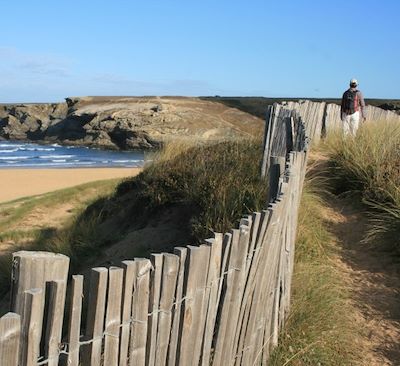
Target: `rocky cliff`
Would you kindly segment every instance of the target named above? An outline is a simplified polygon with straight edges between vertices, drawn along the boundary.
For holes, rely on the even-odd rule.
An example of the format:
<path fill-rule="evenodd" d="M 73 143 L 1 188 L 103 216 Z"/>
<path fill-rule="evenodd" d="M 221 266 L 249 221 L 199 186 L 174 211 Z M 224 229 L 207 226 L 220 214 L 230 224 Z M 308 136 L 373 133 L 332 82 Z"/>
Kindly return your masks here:
<path fill-rule="evenodd" d="M 245 136 L 255 136 L 261 134 L 263 130 L 264 122 L 260 119 L 237 109 L 228 107 L 219 103 L 193 98 L 171 97 L 85 97 L 83 98 L 67 98 L 65 103 L 55 104 L 34 104 L 0 105 L 0 139 L 31 141 L 47 143 L 56 143 L 118 149 L 147 149 L 157 147 L 164 142 L 175 138 L 205 140 L 227 138 L 239 138 Z"/>

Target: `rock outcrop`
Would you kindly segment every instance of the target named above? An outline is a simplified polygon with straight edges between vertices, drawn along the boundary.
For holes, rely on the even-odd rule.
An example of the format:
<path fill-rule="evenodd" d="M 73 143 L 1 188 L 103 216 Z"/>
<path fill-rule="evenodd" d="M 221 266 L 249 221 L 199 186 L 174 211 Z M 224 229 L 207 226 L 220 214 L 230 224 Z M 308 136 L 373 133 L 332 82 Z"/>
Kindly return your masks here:
<path fill-rule="evenodd" d="M 227 138 L 239 138 L 245 136 L 255 136 L 263 132 L 264 122 L 260 119 L 237 109 L 228 107 L 219 103 L 192 98 L 169 97 L 85 97 L 83 98 L 66 98 L 66 103 L 54 104 L 34 104 L 0 105 L 0 139 L 31 141 L 47 143 L 56 143 L 118 149 L 149 149 L 157 147 L 164 142 L 174 139 L 188 139 L 205 140 Z"/>

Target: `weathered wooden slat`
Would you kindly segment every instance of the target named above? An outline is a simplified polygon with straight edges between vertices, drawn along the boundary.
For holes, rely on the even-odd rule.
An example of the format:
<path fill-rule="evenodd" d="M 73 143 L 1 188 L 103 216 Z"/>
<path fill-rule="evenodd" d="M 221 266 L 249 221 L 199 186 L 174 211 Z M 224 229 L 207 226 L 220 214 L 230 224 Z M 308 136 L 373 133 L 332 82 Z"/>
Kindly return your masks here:
<path fill-rule="evenodd" d="M 71 301 L 69 317 L 68 336 L 68 351 L 67 366 L 79 366 L 79 350 L 80 332 L 82 312 L 83 284 L 83 275 L 72 275 L 71 294 Z"/>
<path fill-rule="evenodd" d="M 151 259 L 152 265 L 154 269 L 151 274 L 150 291 L 150 297 L 149 310 L 150 310 L 147 339 L 146 362 L 147 366 L 154 366 L 155 364 L 157 347 L 157 333 L 159 314 L 159 305 L 161 293 L 161 282 L 163 267 L 163 258 L 162 254 L 156 253 L 151 255 Z"/>
<path fill-rule="evenodd" d="M 157 343 L 156 350 L 157 348 L 155 365 L 166 365 L 167 361 L 167 354 L 170 338 L 172 319 L 172 311 L 176 289 L 176 284 L 179 266 L 179 257 L 173 254 L 163 253 L 163 267 L 161 285 L 161 290 L 159 310 L 159 315 L 157 335 Z"/>
<path fill-rule="evenodd" d="M 223 238 L 222 249 L 222 262 L 219 280 L 217 298 L 217 311 L 221 302 L 221 299 L 224 287 L 226 286 L 226 281 L 227 273 L 229 269 L 229 260 L 231 252 L 232 237 L 232 233 L 225 233 Z"/>
<path fill-rule="evenodd" d="M 227 334 L 229 326 L 229 321 L 235 321 L 229 318 L 229 313 L 231 305 L 234 301 L 234 296 L 236 295 L 233 290 L 235 285 L 234 282 L 235 272 L 239 270 L 236 266 L 238 259 L 240 231 L 235 229 L 231 231 L 232 238 L 226 278 L 224 282 L 224 296 L 222 300 L 219 325 L 216 340 L 213 359 L 213 365 L 215 366 L 223 364 L 225 362 L 230 362 L 230 355 L 226 356 L 226 348 L 229 346 L 225 340 L 230 336 Z"/>
<path fill-rule="evenodd" d="M 245 268 L 244 273 L 244 285 L 243 296 L 240 301 L 239 310 L 238 320 L 233 343 L 234 350 L 235 354 L 238 346 L 240 335 L 242 332 L 242 328 L 246 326 L 247 320 L 248 319 L 244 319 L 245 313 L 248 306 L 249 297 L 249 293 L 248 288 L 249 288 L 251 279 L 250 278 L 251 268 L 254 267 L 254 263 L 257 259 L 257 256 L 259 252 L 259 249 L 256 249 L 256 244 L 259 227 L 260 222 L 261 214 L 256 212 L 246 220 L 241 219 L 241 225 L 247 225 L 250 229 L 250 234 L 248 252 L 246 258 Z"/>
<path fill-rule="evenodd" d="M 201 259 L 202 271 L 199 275 L 197 287 L 195 294 L 195 302 L 198 309 L 196 313 L 197 316 L 194 319 L 194 324 L 198 323 L 197 324 L 197 331 L 194 327 L 195 331 L 194 337 L 198 340 L 195 344 L 193 351 L 193 358 L 192 365 L 199 365 L 201 358 L 202 348 L 204 340 L 204 336 L 206 319 L 210 292 L 210 288 L 207 284 L 208 275 L 209 273 L 210 257 L 211 249 L 210 245 L 206 244 L 202 244 L 200 247 L 202 256 Z"/>
<path fill-rule="evenodd" d="M 109 272 L 107 304 L 105 323 L 104 361 L 104 365 L 118 365 L 119 353 L 119 342 L 121 318 L 121 302 L 122 296 L 123 274 L 124 272 L 122 268 L 116 267 L 110 267 Z"/>
<path fill-rule="evenodd" d="M 185 289 L 185 295 L 186 299 L 184 303 L 183 312 L 183 318 L 181 330 L 181 339 L 177 357 L 179 365 L 198 365 L 200 354 L 195 348 L 200 328 L 199 319 L 200 321 L 203 299 L 203 295 L 206 279 L 206 274 L 209 258 L 209 248 L 206 246 L 197 247 L 193 246 L 188 246 L 189 253 L 187 271 L 187 279 Z"/>
<path fill-rule="evenodd" d="M 91 270 L 90 284 L 86 328 L 86 340 L 94 340 L 84 348 L 83 357 L 83 365 L 97 366 L 100 364 L 102 357 L 102 350 L 103 338 L 106 294 L 107 292 L 108 270 L 102 267 L 98 267 Z"/>
<path fill-rule="evenodd" d="M 152 267 L 150 260 L 142 258 L 136 258 L 134 261 L 135 265 L 134 272 L 134 276 L 135 280 L 134 285 L 134 290 L 132 302 L 132 320 L 129 353 L 129 366 L 146 366 L 146 348 L 148 324 L 149 301 L 150 285 L 150 274 Z"/>
<path fill-rule="evenodd" d="M 263 151 L 263 156 L 261 168 L 261 175 L 262 177 L 266 176 L 267 173 L 269 169 L 269 165 L 270 157 L 269 155 L 270 151 L 271 138 L 273 129 L 273 124 L 275 119 L 276 107 L 275 105 L 271 106 L 268 106 L 266 118 L 266 122 L 264 130 Z"/>
<path fill-rule="evenodd" d="M 219 285 L 219 278 L 221 270 L 222 260 L 222 248 L 223 238 L 221 233 L 215 233 L 215 237 L 208 242 L 211 247 L 209 266 L 207 280 L 207 287 L 209 290 L 209 299 L 207 307 L 207 317 L 205 321 L 205 330 L 202 351 L 201 364 L 204 366 L 210 366 L 211 348 L 215 329 L 215 325 L 218 307 L 217 301 Z"/>
<path fill-rule="evenodd" d="M 181 314 L 182 314 L 181 310 L 183 306 L 183 297 L 185 273 L 187 253 L 188 252 L 187 248 L 179 247 L 175 247 L 173 253 L 179 257 L 179 270 L 178 274 L 176 290 L 175 299 L 176 304 L 174 305 L 173 312 L 173 316 L 171 332 L 169 348 L 168 349 L 168 366 L 176 366 L 176 360 L 177 350 L 180 346 L 180 342 L 179 331 L 182 319 Z"/>
<path fill-rule="evenodd" d="M 58 366 L 59 360 L 59 353 L 63 323 L 66 292 L 66 282 L 58 280 L 49 282 L 49 297 L 48 316 L 46 334 L 45 340 L 46 344 L 45 351 L 45 356 L 48 360 L 48 366 Z"/>
<path fill-rule="evenodd" d="M 232 273 L 234 274 L 232 286 L 233 296 L 229 307 L 228 324 L 224 342 L 225 343 L 223 351 L 223 359 L 230 360 L 231 365 L 235 362 L 236 346 L 234 345 L 235 337 L 238 326 L 240 310 L 242 303 L 243 296 L 245 285 L 247 278 L 246 271 L 246 262 L 249 244 L 250 234 L 250 227 L 241 224 L 239 231 L 239 240 L 237 253 L 235 261 L 233 265 L 236 270 Z"/>
<path fill-rule="evenodd" d="M 120 341 L 120 345 L 119 366 L 126 366 L 128 363 L 128 357 L 129 341 L 131 324 L 130 322 L 131 318 L 132 304 L 133 291 L 134 287 L 135 275 L 135 265 L 134 261 L 128 260 L 122 262 L 122 266 L 124 269 L 124 277 L 123 284 L 122 303 L 121 326 Z"/>
<path fill-rule="evenodd" d="M 274 201 L 277 197 L 279 193 L 279 181 L 283 174 L 284 170 L 285 162 L 285 158 L 283 157 L 279 157 L 271 156 L 270 164 L 269 179 L 269 195 L 268 202 Z"/>
<path fill-rule="evenodd" d="M 18 359 L 20 347 L 21 325 L 21 319 L 20 315 L 10 312 L 0 318 L 0 358 L 2 366 L 18 366 Z"/>
<path fill-rule="evenodd" d="M 23 305 L 21 305 L 24 310 L 21 319 L 21 332 L 20 355 L 19 364 L 22 366 L 36 366 L 39 355 L 39 349 L 43 317 L 43 301 L 44 294 L 42 289 L 33 289 L 25 291 L 25 301 Z"/>

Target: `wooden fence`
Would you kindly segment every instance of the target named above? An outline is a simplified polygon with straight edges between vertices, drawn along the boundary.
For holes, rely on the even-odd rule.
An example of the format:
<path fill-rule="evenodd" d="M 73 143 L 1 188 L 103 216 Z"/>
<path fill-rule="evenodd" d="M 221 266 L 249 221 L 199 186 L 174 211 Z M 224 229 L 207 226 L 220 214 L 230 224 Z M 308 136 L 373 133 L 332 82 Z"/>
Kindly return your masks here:
<path fill-rule="evenodd" d="M 120 267 L 92 268 L 89 282 L 81 275 L 74 275 L 68 280 L 69 257 L 59 254 L 22 251 L 13 254 L 11 311 L 0 319 L 0 358 L 2 366 L 59 365 L 151 366 L 155 365 L 186 366 L 190 365 L 239 366 L 267 365 L 271 349 L 278 344 L 279 331 L 284 325 L 289 308 L 298 210 L 307 159 L 307 143 L 305 126 L 296 112 L 276 106 L 269 109 L 266 131 L 262 171 L 271 188 L 265 210 L 244 216 L 236 228 L 225 234 L 218 233 L 198 246 L 176 247 L 172 253 L 153 254 L 149 259 L 139 258 L 123 261 Z"/>
<path fill-rule="evenodd" d="M 296 102 L 285 102 L 275 105 L 279 108 L 283 108 L 291 110 L 296 110 L 306 123 L 306 133 L 312 142 L 319 142 L 322 136 L 328 134 L 337 129 L 343 129 L 343 124 L 340 115 L 340 106 L 336 104 L 321 102 L 314 102 L 307 100 Z M 369 105 L 366 105 L 365 112 L 367 117 L 367 121 L 383 121 L 392 120 L 400 122 L 400 115 L 393 112 Z"/>

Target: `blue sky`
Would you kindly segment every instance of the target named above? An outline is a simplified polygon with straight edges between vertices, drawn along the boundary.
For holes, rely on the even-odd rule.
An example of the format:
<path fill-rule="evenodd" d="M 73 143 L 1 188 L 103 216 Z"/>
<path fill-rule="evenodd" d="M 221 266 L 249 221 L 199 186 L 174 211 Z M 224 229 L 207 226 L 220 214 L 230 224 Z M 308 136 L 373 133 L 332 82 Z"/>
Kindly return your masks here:
<path fill-rule="evenodd" d="M 278 1 L 266 0 L 213 0 L 191 1 L 163 0 L 100 1 L 52 0 L 28 1 L 8 0 L 1 3 L 2 19 L 0 27 L 0 102 L 36 102 L 59 101 L 68 96 L 99 95 L 225 95 L 285 97 L 339 97 L 352 77 L 357 77 L 365 97 L 386 98 L 400 98 L 400 0 L 331 1 L 285 0 Z"/>

